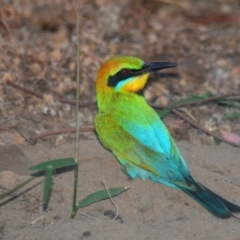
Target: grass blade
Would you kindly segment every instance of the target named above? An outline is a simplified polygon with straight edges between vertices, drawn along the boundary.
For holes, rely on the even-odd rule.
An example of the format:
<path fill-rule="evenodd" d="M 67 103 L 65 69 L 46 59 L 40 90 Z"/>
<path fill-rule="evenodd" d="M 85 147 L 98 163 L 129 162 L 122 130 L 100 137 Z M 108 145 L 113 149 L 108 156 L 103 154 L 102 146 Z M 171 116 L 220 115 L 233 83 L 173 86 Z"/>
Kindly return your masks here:
<path fill-rule="evenodd" d="M 20 189 L 26 185 L 34 179 L 36 178 L 34 177 L 32 177 L 30 178 L 17 186 L 11 190 L 8 191 L 0 195 L 0 201 L 5 198 L 12 194 L 13 194 Z"/>
<path fill-rule="evenodd" d="M 53 170 L 64 167 L 76 165 L 75 164 L 74 158 L 64 158 L 62 159 L 56 159 L 44 162 L 34 166 L 30 167 L 29 170 L 31 170 L 46 171 L 49 167 L 50 165 Z"/>
<path fill-rule="evenodd" d="M 239 118 L 240 116 L 240 112 L 233 112 L 229 114 L 228 114 L 223 118 L 225 119 L 232 119 Z"/>
<path fill-rule="evenodd" d="M 171 112 L 171 109 L 166 108 L 160 111 L 157 111 L 158 116 L 161 118 L 165 117 L 165 116 Z"/>
<path fill-rule="evenodd" d="M 129 188 L 120 187 L 118 188 L 114 188 L 108 189 L 109 193 L 109 194 L 108 194 L 107 190 L 101 190 L 94 193 L 90 194 L 81 200 L 80 200 L 78 204 L 78 208 L 86 207 L 87 206 L 99 201 L 109 198 L 109 195 L 110 193 L 111 197 L 112 197 L 116 196 L 129 189 Z"/>
<path fill-rule="evenodd" d="M 189 103 L 193 102 L 197 100 L 205 99 L 208 97 L 206 96 L 199 96 L 195 95 L 191 95 L 185 99 L 183 99 L 175 103 L 176 105 L 178 104 Z M 165 117 L 165 116 L 171 112 L 171 109 L 167 108 L 164 109 L 160 111 L 157 111 L 158 116 L 161 118 Z"/>
<path fill-rule="evenodd" d="M 233 107 L 237 106 L 236 105 L 236 104 L 233 100 L 227 99 L 222 99 L 218 101 L 218 103 Z"/>
<path fill-rule="evenodd" d="M 48 204 L 50 197 L 51 190 L 53 179 L 52 174 L 53 176 L 53 169 L 50 165 L 45 172 L 45 177 L 43 193 L 43 197 L 44 211 L 45 209 L 47 204 Z"/>

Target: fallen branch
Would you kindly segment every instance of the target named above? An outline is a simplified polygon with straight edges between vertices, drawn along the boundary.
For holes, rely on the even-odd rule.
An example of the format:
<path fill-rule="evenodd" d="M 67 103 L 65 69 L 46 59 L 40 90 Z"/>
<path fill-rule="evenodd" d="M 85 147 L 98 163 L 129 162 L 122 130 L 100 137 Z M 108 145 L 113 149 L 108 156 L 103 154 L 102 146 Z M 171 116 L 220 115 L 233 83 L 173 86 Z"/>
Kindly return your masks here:
<path fill-rule="evenodd" d="M 11 41 L 12 39 L 12 37 L 8 26 L 4 20 L 2 19 L 4 19 L 0 11 L 0 31 L 3 37 L 6 38 L 7 41 Z"/>
<path fill-rule="evenodd" d="M 44 132 L 32 138 L 34 140 L 45 137 L 49 136 L 54 135 L 65 133 L 75 133 L 76 129 L 76 128 L 72 127 L 74 128 L 69 128 L 57 130 L 52 130 Z M 83 127 L 80 127 L 80 132 L 85 132 L 94 131 L 94 126 L 87 126 Z"/>
<path fill-rule="evenodd" d="M 26 93 L 27 93 L 42 99 L 44 98 L 44 94 L 41 93 L 31 89 L 27 88 L 16 83 L 10 80 L 7 80 L 7 84 Z M 56 98 L 55 96 L 54 100 L 59 102 L 61 103 L 68 104 L 74 106 L 76 105 L 76 101 L 75 100 L 71 100 L 62 98 Z M 96 102 L 90 102 L 88 103 L 79 103 L 79 107 L 96 107 Z"/>
<path fill-rule="evenodd" d="M 226 143 L 227 143 L 233 146 L 238 147 L 239 147 L 239 145 L 225 139 L 219 136 L 218 136 L 204 128 L 195 122 L 186 117 L 177 110 L 176 109 L 172 109 L 172 112 L 190 124 L 196 128 L 202 131 L 203 132 L 204 132 L 208 135 L 214 137 L 214 138 Z"/>
<path fill-rule="evenodd" d="M 160 2 L 171 5 L 175 5 L 179 7 L 184 8 L 184 9 L 189 8 L 189 3 L 188 5 L 187 1 L 172 0 L 157 0 Z"/>

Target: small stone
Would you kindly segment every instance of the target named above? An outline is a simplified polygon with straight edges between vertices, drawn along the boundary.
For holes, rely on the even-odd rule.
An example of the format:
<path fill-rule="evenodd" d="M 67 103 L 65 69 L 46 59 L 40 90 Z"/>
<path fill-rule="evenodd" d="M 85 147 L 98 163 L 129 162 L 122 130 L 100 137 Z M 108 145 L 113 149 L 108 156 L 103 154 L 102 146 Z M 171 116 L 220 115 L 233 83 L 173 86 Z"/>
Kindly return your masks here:
<path fill-rule="evenodd" d="M 56 137 L 55 144 L 56 147 L 62 145 L 64 143 L 64 139 L 62 135 L 59 135 Z"/>
<path fill-rule="evenodd" d="M 149 34 L 148 35 L 148 39 L 151 44 L 155 43 L 156 41 L 157 43 L 158 37 L 155 35 L 157 34 L 151 33 Z"/>
<path fill-rule="evenodd" d="M 217 65 L 222 68 L 227 68 L 229 65 L 229 61 L 226 59 L 220 59 L 217 61 Z"/>
<path fill-rule="evenodd" d="M 89 231 L 85 231 L 84 233 L 83 231 L 83 236 L 86 237 L 87 237 L 91 236 L 91 232 Z"/>
<path fill-rule="evenodd" d="M 54 100 L 52 95 L 50 94 L 44 94 L 43 97 L 44 101 L 49 104 L 55 103 L 54 102 Z"/>

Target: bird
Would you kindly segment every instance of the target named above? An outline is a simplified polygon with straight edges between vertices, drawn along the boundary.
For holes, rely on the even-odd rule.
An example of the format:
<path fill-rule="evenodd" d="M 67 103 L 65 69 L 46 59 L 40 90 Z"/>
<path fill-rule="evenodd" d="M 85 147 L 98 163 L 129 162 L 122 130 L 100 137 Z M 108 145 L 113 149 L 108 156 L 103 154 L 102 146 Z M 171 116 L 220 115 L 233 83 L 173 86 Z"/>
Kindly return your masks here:
<path fill-rule="evenodd" d="M 104 147 L 113 153 L 126 173 L 133 179 L 139 178 L 144 180 L 149 179 L 175 189 L 181 190 L 197 202 L 203 207 L 217 218 L 226 219 L 234 216 L 232 213 L 240 212 L 240 207 L 215 193 L 193 178 L 191 174 L 188 166 L 167 128 L 153 108 L 148 103 L 144 97 L 144 90 L 147 83 L 150 73 L 178 66 L 173 62 L 154 62 L 146 63 L 139 58 L 131 56 L 115 56 L 104 62 L 98 71 L 96 85 L 96 95 L 98 112 L 94 119 L 95 128 L 98 138 Z"/>

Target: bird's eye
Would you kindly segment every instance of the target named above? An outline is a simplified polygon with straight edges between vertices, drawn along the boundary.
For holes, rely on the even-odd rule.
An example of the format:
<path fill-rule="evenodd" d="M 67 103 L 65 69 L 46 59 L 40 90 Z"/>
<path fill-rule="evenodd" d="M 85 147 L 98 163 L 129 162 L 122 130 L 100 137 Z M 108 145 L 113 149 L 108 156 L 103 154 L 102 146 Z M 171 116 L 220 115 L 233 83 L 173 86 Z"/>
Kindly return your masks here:
<path fill-rule="evenodd" d="M 125 69 L 121 69 L 120 72 L 123 77 L 128 77 L 130 74 L 131 73 L 129 69 L 123 68 Z"/>

